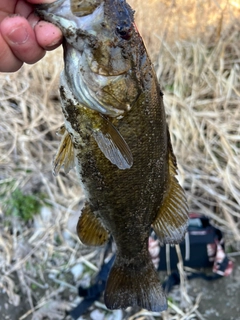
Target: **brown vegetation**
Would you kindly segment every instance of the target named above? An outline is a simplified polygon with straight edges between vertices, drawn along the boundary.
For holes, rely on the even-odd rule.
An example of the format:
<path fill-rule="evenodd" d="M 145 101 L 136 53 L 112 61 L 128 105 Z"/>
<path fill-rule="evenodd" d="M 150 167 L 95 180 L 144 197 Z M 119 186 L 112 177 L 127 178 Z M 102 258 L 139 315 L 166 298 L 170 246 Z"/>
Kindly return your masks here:
<path fill-rule="evenodd" d="M 142 33 L 149 51 L 154 60 L 158 77 L 164 93 L 164 98 L 173 145 L 179 166 L 180 180 L 186 191 L 191 211 L 200 212 L 209 216 L 226 233 L 228 246 L 239 251 L 240 231 L 240 113 L 239 109 L 240 97 L 240 1 L 207 0 L 173 1 L 156 0 L 149 1 L 131 0 L 131 4 L 135 8 L 138 27 Z M 67 280 L 73 266 L 84 265 L 83 276 L 87 277 L 97 269 L 99 262 L 96 258 L 97 251 L 93 252 L 81 246 L 76 238 L 74 227 L 83 199 L 83 195 L 73 169 L 67 176 L 62 172 L 56 179 L 52 174 L 51 163 L 60 139 L 54 134 L 63 121 L 60 109 L 57 88 L 60 71 L 62 67 L 61 48 L 50 53 L 40 62 L 33 66 L 25 66 L 17 73 L 0 75 L 0 222 L 0 288 L 4 289 L 11 303 L 16 306 L 21 305 L 20 298 L 23 294 L 29 302 L 25 309 L 30 311 L 18 319 L 26 319 L 29 315 L 34 314 L 33 319 L 41 319 L 51 312 L 44 305 L 56 299 L 53 309 L 57 309 L 61 320 L 61 305 L 55 305 L 57 301 L 64 300 L 64 291 L 73 292 L 72 300 L 76 295 L 76 279 Z M 11 196 L 16 189 L 21 190 L 23 197 L 27 194 L 33 195 L 46 210 L 40 213 L 32 212 L 29 217 L 23 216 L 20 209 L 14 210 L 16 203 Z M 194 304 L 185 296 L 189 308 L 182 310 L 171 302 L 171 312 L 162 316 L 165 319 L 189 319 L 184 312 L 192 315 L 191 319 L 201 319 Z M 154 314 L 139 314 L 139 319 L 154 319 Z M 57 312 L 50 319 L 57 319 Z M 7 211 L 10 205 L 12 212 Z"/>

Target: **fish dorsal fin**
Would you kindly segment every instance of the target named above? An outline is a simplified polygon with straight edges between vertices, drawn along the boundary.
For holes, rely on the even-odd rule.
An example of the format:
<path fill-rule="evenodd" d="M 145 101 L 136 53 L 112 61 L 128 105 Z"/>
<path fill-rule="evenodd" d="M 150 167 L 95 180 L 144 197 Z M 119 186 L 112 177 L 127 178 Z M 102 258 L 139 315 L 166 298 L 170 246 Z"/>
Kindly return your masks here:
<path fill-rule="evenodd" d="M 94 131 L 93 135 L 100 149 L 104 154 L 106 158 L 110 160 L 111 163 L 115 165 L 120 169 L 130 169 L 133 163 L 133 159 L 131 151 L 128 145 L 120 133 L 108 119 L 102 116 L 103 121 L 103 125 L 101 128 Z"/>
<path fill-rule="evenodd" d="M 188 207 L 187 202 L 184 191 L 180 185 L 175 177 L 177 170 L 177 165 L 175 156 L 173 153 L 169 136 L 169 167 L 168 188 L 165 193 L 163 197 L 163 202 L 156 218 L 153 224 L 153 228 L 159 239 L 161 244 L 167 243 L 172 244 L 178 243 L 182 241 L 184 237 L 187 228 L 188 222 Z"/>
<path fill-rule="evenodd" d="M 57 135 L 61 135 L 62 137 L 57 153 L 53 160 L 53 174 L 56 176 L 59 172 L 62 166 L 64 166 L 64 170 L 66 174 L 73 168 L 75 164 L 74 161 L 75 160 L 73 144 L 71 138 L 70 134 L 69 134 L 64 125 L 62 126 L 61 126 L 57 132 Z"/>
<path fill-rule="evenodd" d="M 83 244 L 91 246 L 100 246 L 104 244 L 108 239 L 108 233 L 107 231 L 95 214 L 92 212 L 90 207 L 88 203 L 86 203 L 84 208 L 79 219 L 77 226 L 77 233 L 79 238 Z"/>

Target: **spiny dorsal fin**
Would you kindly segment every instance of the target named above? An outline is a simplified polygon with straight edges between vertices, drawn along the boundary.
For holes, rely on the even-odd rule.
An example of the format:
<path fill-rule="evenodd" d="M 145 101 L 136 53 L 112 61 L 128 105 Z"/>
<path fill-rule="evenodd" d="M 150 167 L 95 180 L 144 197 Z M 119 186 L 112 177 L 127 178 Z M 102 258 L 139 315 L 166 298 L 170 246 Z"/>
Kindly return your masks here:
<path fill-rule="evenodd" d="M 161 244 L 167 243 L 172 244 L 178 243 L 182 241 L 186 231 L 188 223 L 188 207 L 187 202 L 184 191 L 180 185 L 175 177 L 177 173 L 177 165 L 175 156 L 173 153 L 169 135 L 169 167 L 168 188 L 165 193 L 163 198 L 163 202 L 156 218 L 153 224 L 153 228 L 159 239 Z"/>
<path fill-rule="evenodd" d="M 77 226 L 77 233 L 79 238 L 83 244 L 91 246 L 100 246 L 104 244 L 108 239 L 108 233 L 107 231 L 95 214 L 92 212 L 90 207 L 88 203 L 86 203 L 84 208 L 79 219 Z"/>
<path fill-rule="evenodd" d="M 101 128 L 94 131 L 93 135 L 100 149 L 104 154 L 106 158 L 110 160 L 112 164 L 116 165 L 120 169 L 130 169 L 133 163 L 133 159 L 131 151 L 129 147 L 124 139 L 119 132 L 108 119 L 103 116 L 102 117 L 104 123 Z"/>
<path fill-rule="evenodd" d="M 67 131 L 64 125 L 62 126 L 61 126 L 57 132 L 57 135 L 61 135 L 62 137 L 56 156 L 54 157 L 53 164 L 53 174 L 56 176 L 59 172 L 62 166 L 64 166 L 64 170 L 66 174 L 73 168 L 75 164 L 74 161 L 75 157 L 74 156 L 74 150 L 70 134 Z"/>

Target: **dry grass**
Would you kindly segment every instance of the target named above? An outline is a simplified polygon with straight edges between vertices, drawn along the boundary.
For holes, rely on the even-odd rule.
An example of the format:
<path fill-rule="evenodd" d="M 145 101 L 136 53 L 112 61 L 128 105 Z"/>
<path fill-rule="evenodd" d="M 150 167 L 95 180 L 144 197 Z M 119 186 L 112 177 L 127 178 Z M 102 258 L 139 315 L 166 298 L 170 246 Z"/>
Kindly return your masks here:
<path fill-rule="evenodd" d="M 83 198 L 75 173 L 71 172 L 66 176 L 62 173 L 55 179 L 52 174 L 51 162 L 58 145 L 58 137 L 54 134 L 63 121 L 57 96 L 57 88 L 59 73 L 62 67 L 61 58 L 61 48 L 47 55 L 45 59 L 33 66 L 25 66 L 16 74 L 0 74 L 0 107 L 1 113 L 0 130 L 0 287 L 7 293 L 11 304 L 18 306 L 22 304 L 22 296 L 26 297 L 26 314 L 22 314 L 15 319 L 42 319 L 47 315 L 52 319 L 61 319 L 63 314 L 62 307 L 71 307 L 69 300 L 75 302 L 77 283 L 84 278 L 87 282 L 99 265 L 99 252 L 83 248 L 77 240 L 74 229 Z M 148 1 L 132 0 L 138 23 L 150 52 L 155 61 L 157 74 L 164 92 L 164 98 L 174 150 L 178 160 L 181 183 L 185 188 L 191 210 L 207 214 L 227 235 L 228 244 L 237 249 L 240 238 L 240 173 L 240 114 L 239 110 L 240 94 L 240 54 L 239 39 L 240 23 L 235 17 L 239 16 L 239 2 L 214 0 L 202 1 Z M 5 201 L 15 189 L 20 189 L 25 194 L 34 194 L 45 209 L 38 215 L 33 215 L 28 222 L 15 215 L 6 215 Z M 163 320 L 186 319 L 203 319 L 197 310 L 199 301 L 192 302 L 186 293 L 183 299 L 186 304 L 180 307 L 170 302 L 170 311 L 162 314 Z M 142 311 L 128 319 L 153 319 L 159 315 Z M 73 267 L 81 269 L 83 265 L 83 269 L 78 278 Z M 98 309 L 104 311 L 103 306 L 98 304 Z M 55 317 L 50 313 L 50 309 L 55 311 Z M 186 286 L 182 283 L 184 293 Z"/>
<path fill-rule="evenodd" d="M 136 0 L 127 1 L 131 4 L 135 11 L 135 15 L 138 27 L 147 45 L 150 49 L 150 55 L 154 58 L 159 55 L 159 50 L 161 53 L 162 43 L 162 39 L 170 44 L 183 40 L 195 41 L 196 39 L 200 39 L 205 43 L 209 43 L 216 44 L 222 35 L 222 32 L 239 17 L 240 11 L 240 4 L 239 0 L 180 0 L 150 0 L 146 1 Z"/>
<path fill-rule="evenodd" d="M 240 164 L 239 151 L 240 146 L 239 142 L 240 134 L 239 125 L 240 121 L 239 106 L 239 58 L 240 50 L 236 44 L 239 36 L 239 25 L 228 29 L 214 46 L 207 46 L 201 41 L 192 42 L 186 41 L 177 42 L 170 46 L 163 41 L 163 54 L 159 57 L 157 72 L 159 79 L 165 79 L 162 82 L 165 94 L 165 103 L 167 112 L 169 116 L 169 125 L 173 140 L 174 148 L 177 157 L 185 188 L 189 193 L 189 204 L 192 209 L 197 209 L 208 214 L 217 222 L 221 224 L 225 231 L 233 234 L 235 240 L 240 240 L 239 230 L 240 178 L 238 169 Z"/>

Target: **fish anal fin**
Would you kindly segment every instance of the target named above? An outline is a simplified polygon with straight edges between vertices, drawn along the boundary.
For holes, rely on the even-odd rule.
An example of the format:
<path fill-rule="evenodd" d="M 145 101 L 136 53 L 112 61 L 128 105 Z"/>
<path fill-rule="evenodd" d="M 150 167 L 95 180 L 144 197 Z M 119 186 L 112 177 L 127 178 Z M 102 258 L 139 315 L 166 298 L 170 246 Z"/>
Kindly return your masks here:
<path fill-rule="evenodd" d="M 79 238 L 83 244 L 91 246 L 100 246 L 104 244 L 108 239 L 108 233 L 104 226 L 103 226 L 101 222 L 96 215 L 92 212 L 90 207 L 88 203 L 86 203 L 84 208 L 79 219 L 77 226 L 77 233 Z"/>
<path fill-rule="evenodd" d="M 175 177 L 177 170 L 177 165 L 175 156 L 172 150 L 171 145 L 169 145 L 169 167 L 168 188 L 165 193 L 163 197 L 163 201 L 159 211 L 156 218 L 152 225 L 155 232 L 159 239 L 161 244 L 167 243 L 170 244 L 175 244 L 180 242 L 183 240 L 188 224 L 188 207 L 186 198 L 185 193 Z"/>
<path fill-rule="evenodd" d="M 102 116 L 103 124 L 101 128 L 99 128 L 92 133 L 98 146 L 105 156 L 111 163 L 115 165 L 120 169 L 130 169 L 133 163 L 133 159 L 131 151 L 128 145 L 120 133 L 108 119 Z"/>
<path fill-rule="evenodd" d="M 66 174 L 73 168 L 75 164 L 74 162 L 75 158 L 74 153 L 74 149 L 70 134 L 66 130 L 65 126 L 61 126 L 58 131 L 57 134 L 62 136 L 62 138 L 56 155 L 53 160 L 53 174 L 56 176 L 59 172 L 62 166 L 64 166 L 64 170 Z"/>
<path fill-rule="evenodd" d="M 137 267 L 132 267 L 129 263 L 125 263 L 117 256 L 108 277 L 104 297 L 105 303 L 108 309 L 125 309 L 130 306 L 138 306 L 151 311 L 160 312 L 167 309 L 167 302 L 161 286 L 157 272 L 148 257 L 144 266 L 140 258 L 136 261 Z"/>

